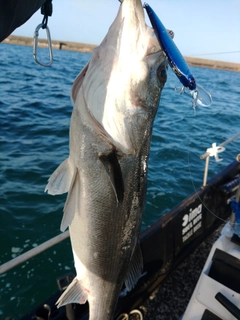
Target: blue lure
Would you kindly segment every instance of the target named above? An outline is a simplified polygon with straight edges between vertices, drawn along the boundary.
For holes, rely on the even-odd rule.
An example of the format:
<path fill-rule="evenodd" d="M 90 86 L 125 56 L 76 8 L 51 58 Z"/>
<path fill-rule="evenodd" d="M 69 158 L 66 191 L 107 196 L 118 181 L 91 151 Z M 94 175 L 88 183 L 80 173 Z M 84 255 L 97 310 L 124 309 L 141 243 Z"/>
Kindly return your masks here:
<path fill-rule="evenodd" d="M 194 109 L 196 105 L 204 106 L 210 106 L 212 102 L 212 98 L 210 94 L 206 90 L 196 83 L 196 81 L 191 72 L 186 61 L 177 47 L 166 29 L 156 14 L 150 6 L 146 3 L 144 3 L 144 7 L 146 10 L 157 38 L 162 49 L 166 55 L 170 66 L 183 85 L 181 89 L 175 91 L 188 94 L 192 96 L 193 100 L 192 101 Z"/>

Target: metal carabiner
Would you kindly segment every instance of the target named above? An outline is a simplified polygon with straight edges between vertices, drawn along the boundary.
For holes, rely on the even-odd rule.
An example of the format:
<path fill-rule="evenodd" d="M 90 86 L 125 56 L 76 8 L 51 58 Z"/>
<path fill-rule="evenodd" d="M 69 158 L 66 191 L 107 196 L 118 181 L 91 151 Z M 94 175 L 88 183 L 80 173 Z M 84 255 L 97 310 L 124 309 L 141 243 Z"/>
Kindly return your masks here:
<path fill-rule="evenodd" d="M 33 59 L 34 57 L 35 62 L 42 66 L 47 67 L 52 65 L 53 61 L 52 47 L 52 43 L 50 33 L 50 31 L 48 27 L 45 23 L 40 23 L 36 28 L 34 34 L 33 54 Z M 47 39 L 48 43 L 49 57 L 49 62 L 47 63 L 40 62 L 37 57 L 38 41 L 39 31 L 41 28 L 46 29 Z"/>

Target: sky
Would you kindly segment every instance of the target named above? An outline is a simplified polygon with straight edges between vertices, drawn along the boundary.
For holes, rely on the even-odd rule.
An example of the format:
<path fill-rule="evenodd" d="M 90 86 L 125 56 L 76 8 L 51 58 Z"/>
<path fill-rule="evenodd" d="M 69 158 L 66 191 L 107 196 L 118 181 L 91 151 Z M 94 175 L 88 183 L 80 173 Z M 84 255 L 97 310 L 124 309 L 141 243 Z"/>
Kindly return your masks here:
<path fill-rule="evenodd" d="M 187 56 L 240 63 L 240 0 L 146 0 L 158 15 L 165 27 L 174 31 L 174 41 L 183 55 Z M 117 13 L 120 3 L 118 0 L 53 0 L 53 14 L 48 23 L 53 40 L 70 41 L 94 44 L 99 45 L 106 34 Z M 39 10 L 22 26 L 15 30 L 13 34 L 16 35 L 32 37 L 36 26 L 41 22 L 43 17 Z M 45 31 L 41 30 L 40 37 L 45 37 Z M 147 24 L 150 25 L 150 23 L 145 13 Z"/>

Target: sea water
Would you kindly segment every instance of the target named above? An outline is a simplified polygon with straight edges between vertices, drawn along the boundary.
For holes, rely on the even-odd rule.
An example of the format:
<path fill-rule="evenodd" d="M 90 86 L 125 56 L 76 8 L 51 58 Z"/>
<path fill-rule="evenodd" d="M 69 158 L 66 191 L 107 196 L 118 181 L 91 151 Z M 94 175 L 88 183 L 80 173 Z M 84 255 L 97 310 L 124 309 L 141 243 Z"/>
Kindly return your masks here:
<path fill-rule="evenodd" d="M 43 192 L 48 179 L 58 165 L 68 156 L 69 126 L 72 109 L 70 98 L 70 92 L 73 81 L 80 71 L 90 58 L 91 54 L 54 50 L 54 64 L 48 68 L 41 67 L 32 60 L 32 48 L 28 47 L 0 44 L 0 220 L 0 265 L 60 233 L 59 229 L 66 195 L 53 197 Z M 147 199 L 143 218 L 142 231 L 196 190 L 202 183 L 205 162 L 199 158 L 215 142 L 219 144 L 240 132 L 240 82 L 239 73 L 217 70 L 191 68 L 197 82 L 212 94 L 213 102 L 211 107 L 198 107 L 193 111 L 190 97 L 176 93 L 174 89 L 179 83 L 175 75 L 169 69 L 167 82 L 163 90 L 160 105 L 154 124 L 149 167 Z M 0 276 L 0 319 L 10 316 L 17 318 L 26 313 L 58 290 L 56 282 L 57 277 L 74 270 L 70 240 L 65 241 Z M 211 158 L 210 163 L 209 178 L 233 161 L 240 150 L 240 139 L 226 146 L 227 150 L 218 156 L 224 160 L 217 163 Z"/>

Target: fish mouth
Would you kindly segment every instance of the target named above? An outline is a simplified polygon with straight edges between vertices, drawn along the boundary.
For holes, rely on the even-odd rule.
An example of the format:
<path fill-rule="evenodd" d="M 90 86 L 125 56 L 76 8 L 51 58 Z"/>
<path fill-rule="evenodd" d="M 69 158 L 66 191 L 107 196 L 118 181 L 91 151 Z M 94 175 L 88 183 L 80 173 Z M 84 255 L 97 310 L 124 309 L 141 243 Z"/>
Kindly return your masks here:
<path fill-rule="evenodd" d="M 147 56 L 162 51 L 158 41 L 155 35 L 153 28 L 147 25 L 145 19 L 145 15 L 144 8 L 142 4 L 141 0 L 121 0 L 120 8 L 117 16 L 115 20 L 112 25 L 113 30 L 118 33 L 119 41 L 116 46 L 116 50 L 118 50 L 120 54 L 135 54 L 135 58 L 139 57 L 140 60 L 143 56 Z M 119 29 L 115 28 L 116 25 L 120 25 Z"/>

